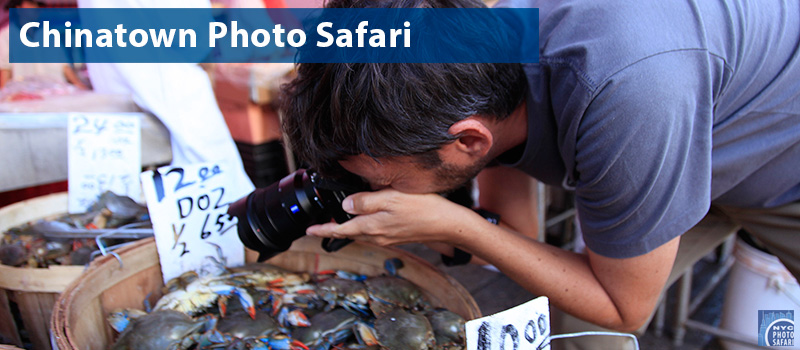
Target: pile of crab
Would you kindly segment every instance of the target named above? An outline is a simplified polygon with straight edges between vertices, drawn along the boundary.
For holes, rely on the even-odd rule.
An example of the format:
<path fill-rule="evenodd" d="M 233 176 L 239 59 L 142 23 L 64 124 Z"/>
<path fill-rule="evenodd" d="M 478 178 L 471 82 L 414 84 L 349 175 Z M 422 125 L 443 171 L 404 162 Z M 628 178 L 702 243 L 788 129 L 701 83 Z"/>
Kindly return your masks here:
<path fill-rule="evenodd" d="M 112 349 L 213 349 L 334 350 L 363 349 L 421 350 L 430 349 L 455 350 L 465 348 L 464 318 L 443 308 L 433 308 L 415 284 L 392 273 L 369 277 L 344 271 L 324 271 L 316 273 L 294 273 L 268 264 L 259 264 L 239 268 L 227 269 L 221 274 L 200 277 L 195 273 L 189 272 L 169 281 L 163 288 L 164 295 L 149 312 L 129 309 L 113 311 L 108 317 L 110 324 L 120 333 Z M 401 263 L 396 260 L 387 262 L 387 271 L 393 272 Z"/>
<path fill-rule="evenodd" d="M 84 213 L 58 215 L 12 227 L 0 235 L 0 264 L 17 267 L 46 268 L 52 265 L 85 265 L 100 253 L 97 242 L 97 237 L 103 234 L 114 234 L 109 242 L 120 243 L 152 235 L 152 231 L 148 209 L 126 196 L 120 196 L 110 192 L 104 192 Z"/>

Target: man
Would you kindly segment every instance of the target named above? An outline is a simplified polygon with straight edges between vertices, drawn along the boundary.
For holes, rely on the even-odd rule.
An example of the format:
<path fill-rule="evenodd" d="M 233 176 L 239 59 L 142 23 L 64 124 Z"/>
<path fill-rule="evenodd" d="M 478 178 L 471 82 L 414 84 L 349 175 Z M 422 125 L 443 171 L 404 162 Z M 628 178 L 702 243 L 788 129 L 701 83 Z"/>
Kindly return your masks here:
<path fill-rule="evenodd" d="M 493 265 L 534 294 L 549 296 L 552 304 L 577 317 L 608 328 L 631 332 L 647 321 L 670 272 L 682 234 L 703 218 L 713 203 L 758 237 L 797 277 L 800 273 L 796 233 L 800 224 L 800 57 L 800 3 L 788 1 L 723 0 L 641 1 L 543 0 L 512 3 L 517 7 L 540 7 L 540 63 L 525 65 L 483 64 L 300 64 L 296 80 L 286 89 L 284 125 L 296 155 L 325 173 L 347 170 L 367 180 L 378 191 L 353 194 L 342 204 L 346 211 L 360 215 L 344 224 L 329 223 L 308 228 L 309 235 L 366 240 L 385 245 L 413 242 L 442 243 L 458 247 Z M 437 194 L 458 186 L 492 163 L 517 168 L 542 181 L 573 190 L 588 253 L 580 255 L 542 244 L 519 233 L 527 227 L 496 227 L 468 209 L 449 203 Z M 478 2 L 406 0 L 371 2 L 342 0 L 328 5 L 337 7 L 364 6 L 480 6 Z M 506 194 L 519 195 L 515 182 L 505 181 Z"/>

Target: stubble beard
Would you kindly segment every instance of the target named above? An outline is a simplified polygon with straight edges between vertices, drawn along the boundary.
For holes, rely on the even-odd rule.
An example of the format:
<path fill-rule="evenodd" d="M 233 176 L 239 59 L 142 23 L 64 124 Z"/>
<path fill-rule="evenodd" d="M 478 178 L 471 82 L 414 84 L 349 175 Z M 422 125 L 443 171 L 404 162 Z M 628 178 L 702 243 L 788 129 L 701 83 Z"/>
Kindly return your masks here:
<path fill-rule="evenodd" d="M 440 188 L 446 189 L 438 193 L 444 195 L 466 185 L 480 173 L 486 166 L 489 163 L 490 159 L 479 159 L 475 164 L 464 166 L 457 166 L 443 162 L 434 170 L 437 179 L 436 186 Z"/>

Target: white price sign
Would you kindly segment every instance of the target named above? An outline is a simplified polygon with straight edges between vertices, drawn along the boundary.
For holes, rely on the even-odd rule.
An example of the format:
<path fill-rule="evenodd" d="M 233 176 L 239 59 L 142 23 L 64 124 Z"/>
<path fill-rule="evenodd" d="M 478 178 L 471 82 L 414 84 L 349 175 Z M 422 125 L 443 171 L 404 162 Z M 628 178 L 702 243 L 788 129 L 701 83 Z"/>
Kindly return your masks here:
<path fill-rule="evenodd" d="M 70 213 L 84 213 L 104 191 L 111 191 L 119 195 L 127 196 L 139 201 L 141 200 L 141 189 L 138 179 L 141 168 L 141 133 L 139 116 L 119 114 L 69 114 L 68 119 L 68 189 L 69 193 L 68 208 Z"/>
<path fill-rule="evenodd" d="M 493 315 L 466 322 L 467 350 L 505 350 L 550 349 L 549 337 L 550 331 L 549 301 L 547 297 L 540 297 L 526 303 Z"/>
<path fill-rule="evenodd" d="M 244 265 L 244 248 L 237 234 L 235 217 L 230 217 L 227 213 L 229 204 L 248 194 L 252 189 L 249 184 L 237 183 L 231 171 L 222 164 L 193 164 L 182 167 L 166 167 L 151 171 L 142 172 L 140 176 L 152 222 L 163 275 L 164 282 L 190 270 L 196 271 L 214 267 L 206 265 L 212 261 L 207 257 L 211 257 L 229 266 Z"/>

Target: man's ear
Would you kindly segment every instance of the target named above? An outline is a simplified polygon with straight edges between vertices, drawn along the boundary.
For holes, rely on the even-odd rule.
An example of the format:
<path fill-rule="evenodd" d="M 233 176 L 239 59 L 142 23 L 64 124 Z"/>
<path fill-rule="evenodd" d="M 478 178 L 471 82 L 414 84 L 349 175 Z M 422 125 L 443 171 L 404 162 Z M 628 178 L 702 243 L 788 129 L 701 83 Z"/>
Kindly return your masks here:
<path fill-rule="evenodd" d="M 463 153 L 470 158 L 483 158 L 488 154 L 493 144 L 493 134 L 487 126 L 482 118 L 470 117 L 454 123 L 447 131 L 458 138 L 449 145 L 452 151 L 458 151 Z"/>

